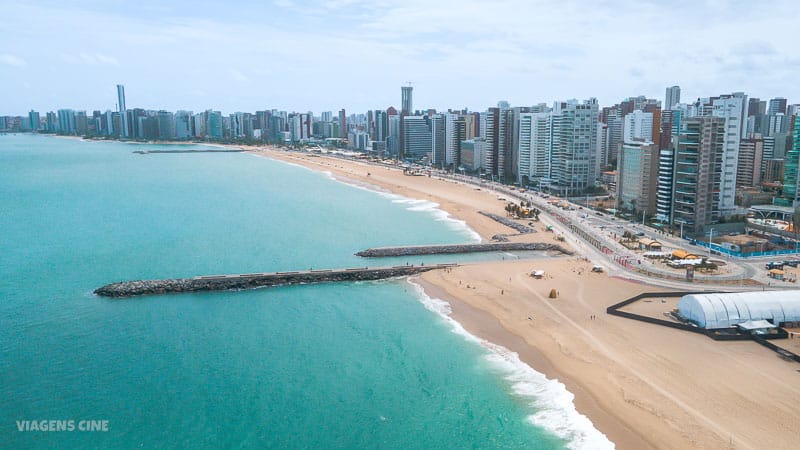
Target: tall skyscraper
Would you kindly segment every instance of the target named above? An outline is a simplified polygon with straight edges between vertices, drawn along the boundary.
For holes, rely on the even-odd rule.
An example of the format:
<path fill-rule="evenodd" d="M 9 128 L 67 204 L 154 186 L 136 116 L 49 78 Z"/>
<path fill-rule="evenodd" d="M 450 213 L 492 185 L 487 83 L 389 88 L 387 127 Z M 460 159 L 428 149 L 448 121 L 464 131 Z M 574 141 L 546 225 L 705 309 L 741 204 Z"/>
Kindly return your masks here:
<path fill-rule="evenodd" d="M 725 142 L 723 158 L 723 164 L 720 184 L 719 213 L 726 217 L 735 211 L 735 203 L 736 180 L 740 140 L 746 136 L 746 116 L 748 104 L 746 94 L 739 92 L 728 95 L 723 95 L 712 100 L 712 116 L 725 118 Z"/>
<path fill-rule="evenodd" d="M 31 110 L 28 116 L 28 120 L 31 131 L 38 132 L 40 128 L 40 115 L 38 111 Z"/>
<path fill-rule="evenodd" d="M 675 176 L 672 208 L 673 224 L 680 226 L 691 232 L 701 232 L 706 225 L 717 222 L 721 214 L 720 208 L 721 186 L 725 167 L 726 133 L 726 118 L 709 116 L 688 118 L 682 122 L 682 129 L 677 140 L 675 156 Z"/>
<path fill-rule="evenodd" d="M 61 109 L 57 111 L 58 115 L 58 132 L 61 134 L 67 134 L 71 135 L 76 133 L 75 114 L 74 110 L 68 109 Z"/>
<path fill-rule="evenodd" d="M 128 119 L 127 119 L 125 98 L 124 85 L 117 84 L 118 104 L 118 112 L 120 113 L 121 123 L 121 128 L 120 137 L 125 138 L 129 137 Z"/>
<path fill-rule="evenodd" d="M 642 212 L 651 215 L 656 212 L 657 186 L 658 186 L 659 157 L 658 145 L 650 141 L 638 139 L 633 141 L 626 141 L 623 145 L 619 161 L 619 172 L 617 188 L 619 206 L 623 209 L 634 211 L 638 215 Z"/>
<path fill-rule="evenodd" d="M 574 195 L 582 193 L 588 188 L 594 186 L 598 175 L 596 171 L 597 145 L 597 134 L 599 111 L 597 100 L 593 98 L 580 103 L 575 100 L 564 102 L 557 102 L 553 110 L 551 158 L 551 178 L 554 184 L 550 187 L 560 195 Z"/>
<path fill-rule="evenodd" d="M 680 87 L 676 85 L 666 88 L 665 102 L 664 107 L 665 110 L 670 110 L 674 108 L 674 106 L 680 103 Z"/>
<path fill-rule="evenodd" d="M 348 129 L 347 123 L 346 112 L 344 108 L 339 111 L 338 115 L 339 121 L 339 138 L 343 138 L 347 137 Z"/>
<path fill-rule="evenodd" d="M 450 112 L 444 114 L 445 126 L 445 165 L 457 167 L 460 159 L 460 145 L 461 141 L 465 140 L 465 123 L 463 118 L 458 114 Z"/>
<path fill-rule="evenodd" d="M 675 152 L 674 148 L 661 148 L 659 155 L 659 164 L 658 181 L 656 205 L 656 219 L 663 223 L 672 223 L 672 201 L 674 185 L 674 174 Z"/>
<path fill-rule="evenodd" d="M 401 114 L 406 115 L 410 115 L 414 114 L 413 107 L 412 96 L 413 86 L 403 86 L 401 89 L 402 98 L 401 96 Z"/>
<path fill-rule="evenodd" d="M 406 141 L 407 134 L 405 128 L 405 117 L 413 114 L 412 92 L 413 90 L 412 86 L 401 86 L 401 100 L 400 123 L 400 133 L 399 158 L 403 160 L 406 156 L 406 152 L 408 145 Z"/>
<path fill-rule="evenodd" d="M 443 114 L 432 114 L 434 115 L 425 116 L 431 133 L 431 164 L 436 167 L 440 168 L 444 168 L 446 164 L 446 120 Z"/>
<path fill-rule="evenodd" d="M 551 127 L 551 114 L 547 112 L 538 112 L 534 113 L 522 113 L 519 118 L 518 139 L 519 144 L 518 173 L 521 181 L 540 181 L 550 176 Z"/>

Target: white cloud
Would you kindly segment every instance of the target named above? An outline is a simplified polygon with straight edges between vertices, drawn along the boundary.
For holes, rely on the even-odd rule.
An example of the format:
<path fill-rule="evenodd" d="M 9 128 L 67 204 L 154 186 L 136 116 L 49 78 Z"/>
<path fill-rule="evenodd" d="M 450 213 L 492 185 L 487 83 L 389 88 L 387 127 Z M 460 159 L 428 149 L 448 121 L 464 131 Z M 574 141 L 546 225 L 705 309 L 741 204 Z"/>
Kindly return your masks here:
<path fill-rule="evenodd" d="M 800 88 L 795 80 L 799 65 L 794 36 L 796 14 L 794 1 L 764 0 L 756 9 L 749 0 L 663 0 L 442 0 L 311 0 L 303 1 L 277 0 L 266 4 L 259 2 L 202 16 L 205 9 L 175 6 L 155 16 L 108 7 L 63 8 L 27 2 L 8 10 L 0 29 L 11 41 L 8 48 L 35 48 L 41 51 L 25 55 L 33 67 L 52 65 L 58 79 L 42 71 L 26 78 L 36 90 L 46 88 L 66 97 L 70 95 L 92 108 L 114 96 L 113 84 L 126 83 L 131 101 L 150 108 L 248 110 L 266 108 L 364 111 L 368 108 L 382 108 L 399 103 L 399 86 L 408 79 L 415 82 L 415 103 L 421 107 L 467 107 L 480 110 L 503 98 L 518 106 L 568 98 L 598 97 L 602 104 L 612 104 L 627 96 L 642 94 L 661 99 L 664 86 L 681 84 L 686 100 L 738 90 L 764 98 L 781 95 L 800 102 Z M 0 81 L 23 81 L 21 75 L 0 71 Z M 92 43 L 91 49 L 75 51 L 75 42 Z M 15 98 L 10 87 L 0 98 Z M 122 58 L 126 71 L 114 71 Z M 200 91 L 208 93 L 202 98 L 191 94 Z M 771 30 L 767 34 L 741 30 Z M 108 92 L 94 88 L 108 85 Z M 2 54 L 0 63 L 10 64 Z"/>
<path fill-rule="evenodd" d="M 108 56 L 101 53 L 95 53 L 81 52 L 77 54 L 65 53 L 60 53 L 59 56 L 63 61 L 72 64 L 77 64 L 97 66 L 103 65 L 114 66 L 118 66 L 120 65 L 117 59 L 111 56 Z"/>
<path fill-rule="evenodd" d="M 0 63 L 15 67 L 23 67 L 27 65 L 27 62 L 23 59 L 15 55 L 9 54 L 0 54 Z"/>

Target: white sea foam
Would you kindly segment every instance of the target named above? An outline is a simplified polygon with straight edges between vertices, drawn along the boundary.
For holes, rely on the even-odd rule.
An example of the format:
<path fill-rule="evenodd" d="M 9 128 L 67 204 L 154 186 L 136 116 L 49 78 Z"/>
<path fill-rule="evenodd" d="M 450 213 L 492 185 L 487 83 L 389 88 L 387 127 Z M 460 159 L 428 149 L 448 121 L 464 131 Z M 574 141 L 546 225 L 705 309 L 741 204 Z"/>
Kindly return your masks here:
<path fill-rule="evenodd" d="M 518 354 L 498 345 L 477 337 L 465 330 L 462 325 L 451 317 L 452 310 L 448 302 L 428 296 L 421 286 L 409 280 L 420 300 L 427 309 L 437 314 L 451 326 L 454 333 L 461 335 L 468 341 L 480 345 L 488 351 L 484 358 L 500 371 L 505 379 L 510 382 L 513 393 L 530 400 L 530 405 L 537 411 L 527 418 L 532 424 L 544 428 L 566 441 L 570 449 L 614 449 L 615 445 L 601 432 L 595 428 L 590 419 L 577 411 L 573 402 L 575 396 L 567 390 L 564 384 L 554 379 L 549 379 L 520 360 Z"/>
<path fill-rule="evenodd" d="M 368 183 L 346 178 L 342 178 L 336 177 L 331 171 L 316 170 L 295 163 L 274 159 L 272 160 L 276 161 L 315 172 L 320 173 L 330 179 L 336 181 L 383 196 L 395 203 L 411 205 L 406 210 L 417 212 L 426 212 L 432 215 L 436 221 L 440 221 L 444 222 L 454 231 L 468 236 L 473 241 L 478 242 L 482 241 L 480 235 L 467 225 L 465 221 L 453 218 L 450 214 L 439 208 L 439 204 L 425 200 L 410 198 L 395 194 L 377 186 Z M 265 155 L 254 155 L 261 157 L 271 158 Z"/>
<path fill-rule="evenodd" d="M 413 212 L 424 212 L 430 214 L 437 221 L 445 222 L 448 227 L 454 231 L 468 236 L 473 241 L 478 242 L 482 241 L 480 235 L 467 225 L 465 221 L 453 218 L 449 213 L 439 208 L 439 204 L 431 201 L 406 197 L 387 191 L 375 185 L 346 178 L 339 178 L 328 171 L 319 171 L 324 175 L 333 180 L 361 189 L 377 194 L 392 201 L 392 203 L 409 205 L 406 209 Z"/>

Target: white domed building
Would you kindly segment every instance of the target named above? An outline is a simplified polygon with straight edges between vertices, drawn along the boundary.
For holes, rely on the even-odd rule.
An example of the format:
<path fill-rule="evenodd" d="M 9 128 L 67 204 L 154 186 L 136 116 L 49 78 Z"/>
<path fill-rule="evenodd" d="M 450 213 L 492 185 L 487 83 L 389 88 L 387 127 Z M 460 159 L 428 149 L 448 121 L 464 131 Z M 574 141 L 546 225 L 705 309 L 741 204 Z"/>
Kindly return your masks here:
<path fill-rule="evenodd" d="M 790 291 L 769 291 L 730 293 L 713 293 L 691 294 L 683 296 L 678 304 L 678 313 L 680 317 L 704 329 L 719 329 L 737 326 L 752 327 L 759 321 L 765 321 L 774 326 L 783 326 L 792 327 L 800 325 L 800 289 Z"/>

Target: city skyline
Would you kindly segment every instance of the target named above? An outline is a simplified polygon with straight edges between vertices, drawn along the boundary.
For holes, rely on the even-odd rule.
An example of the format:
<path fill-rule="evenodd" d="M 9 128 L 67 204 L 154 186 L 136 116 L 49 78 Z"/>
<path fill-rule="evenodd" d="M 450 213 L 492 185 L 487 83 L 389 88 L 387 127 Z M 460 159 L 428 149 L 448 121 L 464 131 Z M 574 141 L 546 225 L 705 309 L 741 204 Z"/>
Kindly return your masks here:
<path fill-rule="evenodd" d="M 27 110 L 84 109 L 113 109 L 113 86 L 119 82 L 135 93 L 128 105 L 147 109 L 253 111 L 266 108 L 325 111 L 401 108 L 395 87 L 411 81 L 417 93 L 416 108 L 483 110 L 503 99 L 516 106 L 564 99 L 597 97 L 602 106 L 636 94 L 663 99 L 665 86 L 681 85 L 683 102 L 718 93 L 744 91 L 766 98 L 783 97 L 796 104 L 800 91 L 792 77 L 800 66 L 791 38 L 793 3 L 779 0 L 756 8 L 748 2 L 672 2 L 669 8 L 661 2 L 609 1 L 582 6 L 579 2 L 504 2 L 487 6 L 477 2 L 404 3 L 400 8 L 388 2 L 336 1 L 302 3 L 281 0 L 263 5 L 240 4 L 229 8 L 216 8 L 214 18 L 203 16 L 210 3 L 143 4 L 134 8 L 121 3 L 64 6 L 46 1 L 5 7 L 2 28 L 12 43 L 0 52 L 0 95 L 4 100 L 0 114 L 19 114 Z M 770 30 L 764 38 L 759 30 Z"/>

